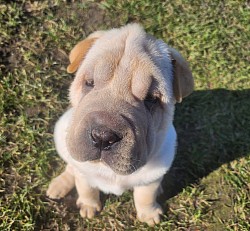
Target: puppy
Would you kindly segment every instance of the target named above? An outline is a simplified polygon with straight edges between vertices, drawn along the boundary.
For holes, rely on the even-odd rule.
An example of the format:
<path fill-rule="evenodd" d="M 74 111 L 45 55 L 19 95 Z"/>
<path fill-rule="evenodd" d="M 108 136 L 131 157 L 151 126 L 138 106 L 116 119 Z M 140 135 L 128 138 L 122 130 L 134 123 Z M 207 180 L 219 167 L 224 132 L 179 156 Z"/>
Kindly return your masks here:
<path fill-rule="evenodd" d="M 75 186 L 79 196 L 77 202 L 82 217 L 92 218 L 101 209 L 100 196 L 100 191 L 120 195 L 126 190 L 133 189 L 134 201 L 138 219 L 152 226 L 160 221 L 161 207 L 156 201 L 157 194 L 160 188 L 161 180 L 170 167 L 174 158 L 176 143 L 176 133 L 172 123 L 174 114 L 175 103 L 180 102 L 193 91 L 193 77 L 187 63 L 177 51 L 167 45 L 163 41 L 146 34 L 142 27 L 137 24 L 130 24 L 119 29 L 114 29 L 107 31 L 99 31 L 92 34 L 73 48 L 69 56 L 70 64 L 66 70 L 70 73 L 76 72 L 75 78 L 70 87 L 70 95 L 71 108 L 65 112 L 56 124 L 54 136 L 57 151 L 61 157 L 67 164 L 65 171 L 51 182 L 46 194 L 51 198 L 62 198 Z"/>

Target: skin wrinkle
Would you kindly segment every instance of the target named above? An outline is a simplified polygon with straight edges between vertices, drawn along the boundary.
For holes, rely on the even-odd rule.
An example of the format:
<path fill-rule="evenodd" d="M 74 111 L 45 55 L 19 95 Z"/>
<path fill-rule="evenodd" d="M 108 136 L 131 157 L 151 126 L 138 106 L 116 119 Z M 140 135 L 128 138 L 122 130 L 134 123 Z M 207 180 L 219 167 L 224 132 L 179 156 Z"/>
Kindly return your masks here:
<path fill-rule="evenodd" d="M 141 68 L 146 70 L 142 72 L 150 73 L 147 67 L 149 63 L 146 56 L 144 55 L 145 51 L 145 49 L 140 47 L 141 46 L 134 48 L 138 51 L 139 55 L 134 56 L 134 52 L 132 54 L 131 51 L 134 51 L 133 47 L 134 43 L 130 42 L 127 35 L 125 42 L 125 45 L 123 51 L 122 50 L 123 56 L 118 60 L 117 71 L 118 73 L 115 75 L 117 80 L 115 82 L 119 81 L 123 81 L 125 87 L 123 89 L 124 92 L 132 92 L 133 96 L 136 98 L 142 99 L 146 97 L 146 93 L 150 87 L 151 82 L 152 80 L 150 75 L 150 77 L 146 76 L 144 78 L 143 73 L 140 73 Z M 144 86 L 145 90 L 141 89 L 137 89 L 133 86 Z M 144 81 L 146 77 L 151 79 L 147 81 L 147 86 L 145 87 L 146 82 L 141 80 L 144 79 Z M 119 74 L 119 72 L 124 73 L 126 73 L 126 78 L 124 78 L 122 74 Z M 141 41 L 144 41 L 144 35 L 143 38 L 140 38 Z M 136 83 L 136 79 L 138 83 L 137 85 Z M 117 86 L 116 82 L 114 85 Z M 138 56 L 142 56 L 143 57 L 138 57 Z M 142 77 L 137 77 L 140 76 Z"/>
<path fill-rule="evenodd" d="M 95 88 L 98 89 L 99 89 L 111 82 L 114 78 L 114 73 L 116 69 L 117 65 L 116 59 L 112 56 L 114 56 L 114 54 L 105 54 L 104 57 L 100 57 L 100 59 L 101 61 L 95 65 L 93 78 L 95 83 Z M 102 61 L 104 58 L 109 60 L 109 62 L 105 63 Z M 107 66 L 108 64 L 108 68 Z"/>
<path fill-rule="evenodd" d="M 124 158 L 124 157 L 121 159 L 119 160 L 122 161 L 124 164 L 125 165 L 129 166 L 129 164 L 127 165 L 128 162 L 126 162 L 134 159 L 132 158 Z M 139 165 L 139 162 L 137 161 L 136 160 L 134 165 L 133 163 L 132 165 L 134 166 L 136 164 L 137 165 Z M 124 144 L 124 146 L 128 146 L 129 148 L 130 144 L 126 145 L 128 144 Z M 75 146 L 77 145 L 72 145 Z M 131 166 L 129 167 L 132 168 Z M 80 126 L 82 126 L 81 124 Z M 137 135 L 139 135 L 138 133 Z M 124 173 L 125 175 L 125 172 Z"/>
<path fill-rule="evenodd" d="M 130 84 L 133 86 L 132 91 L 133 95 L 140 99 L 141 100 L 143 100 L 150 91 L 151 93 L 153 82 L 153 77 L 155 73 L 153 72 L 158 72 L 154 62 L 153 62 L 150 54 L 146 48 L 147 47 L 145 43 L 144 43 L 141 48 L 142 50 L 140 54 L 139 52 L 140 57 L 136 57 L 138 61 L 134 62 L 137 64 L 133 66 L 134 73 L 132 81 L 134 83 Z"/>
<path fill-rule="evenodd" d="M 155 81 L 153 77 L 155 75 L 157 75 L 158 69 L 156 66 L 156 64 L 150 52 L 150 49 L 147 47 L 150 46 L 150 43 L 147 43 L 143 42 L 141 49 L 142 50 L 141 53 L 143 57 L 139 57 L 139 63 L 141 63 L 141 65 L 138 65 L 136 69 L 137 69 L 135 73 L 137 73 L 137 70 L 142 71 L 142 69 L 145 74 L 146 72 L 146 76 L 144 76 L 144 81 L 146 77 L 148 81 L 146 88 L 144 85 L 145 85 L 145 81 L 143 85 L 142 83 L 142 79 L 140 79 L 140 81 L 138 84 L 134 83 L 134 86 L 144 86 L 145 88 L 145 90 L 141 92 L 139 90 L 139 93 L 143 93 L 142 94 L 140 98 L 141 100 L 145 98 L 147 95 L 148 94 L 154 91 L 154 83 Z M 138 89 L 134 89 L 136 90 L 132 91 L 135 96 L 137 92 L 135 91 Z M 147 38 L 150 38 L 148 37 L 150 36 L 146 35 Z M 150 82 L 149 80 L 150 78 Z"/>
<path fill-rule="evenodd" d="M 138 64 L 138 63 L 134 58 L 131 62 L 130 66 L 134 71 L 131 73 L 126 71 L 126 67 L 119 67 L 117 72 L 119 72 L 119 69 L 123 69 L 122 73 L 126 72 L 126 78 L 118 77 L 114 77 L 115 80 L 113 84 L 113 91 L 118 92 L 117 94 L 125 95 L 132 94 L 131 96 L 127 96 L 126 100 L 131 101 L 129 99 L 132 95 L 132 99 L 141 100 L 143 100 L 147 94 L 150 88 L 152 80 L 152 77 L 147 75 L 144 76 L 144 73 L 140 73 L 140 69 L 142 68 L 142 65 Z M 122 83 L 118 84 L 122 87 L 118 88 L 117 87 L 117 81 L 121 82 L 122 81 L 124 83 L 120 84 Z M 117 74 L 116 76 L 122 76 L 121 74 Z M 134 87 L 137 86 L 139 87 Z"/>
<path fill-rule="evenodd" d="M 92 74 L 94 81 L 94 88 L 90 88 L 86 95 L 82 95 L 79 105 L 84 105 L 84 110 L 78 112 L 78 118 L 80 115 L 80 120 L 76 121 L 74 127 L 86 127 L 85 122 L 81 122 L 86 118 L 82 115 L 87 115 L 90 111 L 101 110 L 107 111 L 115 115 L 120 116 L 124 121 L 129 127 L 128 133 L 125 135 L 123 132 L 123 139 L 121 143 L 124 151 L 119 150 L 116 156 L 114 154 L 115 161 L 108 160 L 112 165 L 113 170 L 128 168 L 129 169 L 136 169 L 142 164 L 152 148 L 147 147 L 150 143 L 154 144 L 154 138 L 152 132 L 153 127 L 150 124 L 149 120 L 154 119 L 153 115 L 147 115 L 148 112 L 144 105 L 144 100 L 147 95 L 159 90 L 156 85 L 157 80 L 154 76 L 159 76 L 159 71 L 157 65 L 151 60 L 153 59 L 146 48 L 149 44 L 145 40 L 145 33 L 135 39 L 132 35 L 126 33 L 120 37 L 120 43 L 114 45 L 113 49 L 110 51 L 102 47 L 95 56 L 90 48 L 90 55 L 85 56 L 88 61 L 83 62 L 81 69 L 77 75 L 81 74 L 83 76 L 77 76 L 79 84 L 79 78 L 82 78 L 81 83 L 84 84 L 84 79 L 89 79 L 88 73 Z M 99 47 L 98 38 L 93 47 Z M 126 117 L 133 121 L 132 123 L 125 119 Z M 129 107 L 125 106 L 123 102 L 128 103 Z M 74 141 L 71 145 L 78 146 Z M 105 102 L 106 105 L 101 104 L 98 102 Z M 105 123 L 109 126 L 108 119 Z M 135 130 L 131 124 L 134 124 Z M 86 144 L 89 148 L 92 146 Z M 89 149 L 91 153 L 94 150 Z M 124 167 L 115 167 L 119 165 Z M 104 160 L 107 157 L 103 156 Z M 124 108 L 131 108 L 129 110 Z M 162 113 L 159 109 L 160 115 Z M 102 43 L 100 38 L 100 44 Z M 119 124 L 114 126 L 120 126 Z"/>
<path fill-rule="evenodd" d="M 145 80 L 149 77 L 137 77 L 144 74 L 137 74 L 138 70 L 142 69 L 146 69 L 149 63 L 149 60 L 145 60 L 142 64 L 141 57 L 133 57 L 133 56 L 128 59 L 127 56 L 131 56 L 131 48 L 129 47 L 127 39 L 128 35 L 124 38 L 126 45 L 119 47 L 119 52 L 117 49 L 110 55 L 107 51 L 105 54 L 105 59 L 110 59 L 110 61 L 100 65 L 96 64 L 94 68 L 94 77 L 96 85 L 95 88 L 98 89 L 102 86 L 108 84 L 108 79 L 115 79 L 114 83 L 112 84 L 117 92 L 125 96 L 125 92 L 131 92 L 131 88 L 132 90 L 132 94 L 137 98 L 143 99 L 147 94 L 147 92 L 152 80 L 151 81 L 147 81 L 148 83 L 146 88 L 137 90 L 135 87 L 132 88 L 132 86 L 140 85 L 145 86 Z M 117 81 L 128 81 L 122 85 L 121 89 L 117 88 Z M 134 69 L 136 74 L 130 73 L 127 71 L 132 69 L 133 71 Z M 138 54 L 145 52 L 145 44 L 144 47 L 140 48 L 143 51 Z M 126 73 L 126 78 L 122 77 L 124 76 L 120 74 L 121 73 Z M 106 68 L 107 63 L 112 67 L 110 68 Z M 123 66 L 122 63 L 123 59 L 125 59 L 125 63 Z M 131 101 L 128 95 L 126 100 Z M 113 70 L 112 70 L 111 70 L 113 66 L 114 70 L 114 74 L 112 75 Z M 98 73 L 105 73 L 105 76 L 100 74 Z M 116 53 L 116 57 L 114 57 L 113 53 Z M 138 84 L 134 83 L 131 82 L 138 82 Z M 139 83 L 144 81 L 144 84 Z M 120 72 L 116 74 L 115 71 Z M 102 61 L 102 58 L 98 59 Z M 109 69 L 106 72 L 105 69 Z M 144 72 L 150 72 L 145 70 Z M 86 73 L 85 76 L 89 76 Z M 145 59 L 147 57 L 142 57 Z M 131 60 L 128 62 L 127 60 Z M 83 84 L 83 79 L 82 82 Z"/>
<path fill-rule="evenodd" d="M 133 121 L 130 121 L 132 120 L 125 115 L 121 114 L 120 114 L 123 119 L 128 122 L 128 123 L 132 129 L 131 129 L 135 136 L 136 138 L 136 129 L 137 129 L 133 123 Z"/>
<path fill-rule="evenodd" d="M 102 86 L 116 78 L 115 77 L 115 72 L 118 68 L 123 57 L 125 52 L 126 45 L 127 44 L 123 45 L 125 42 L 123 41 L 126 41 L 127 37 L 125 37 L 119 45 L 119 47 L 110 53 L 109 49 L 107 52 L 103 52 L 103 57 L 100 57 L 100 61 L 103 65 L 98 66 L 98 63 L 94 68 L 94 80 L 98 82 L 99 82 L 97 86 L 97 87 Z M 108 71 L 105 72 L 107 63 L 110 65 L 110 69 L 108 73 L 106 72 Z M 108 59 L 109 61 L 104 63 L 101 61 L 104 59 Z M 102 74 L 105 73 L 105 75 L 104 77 Z"/>

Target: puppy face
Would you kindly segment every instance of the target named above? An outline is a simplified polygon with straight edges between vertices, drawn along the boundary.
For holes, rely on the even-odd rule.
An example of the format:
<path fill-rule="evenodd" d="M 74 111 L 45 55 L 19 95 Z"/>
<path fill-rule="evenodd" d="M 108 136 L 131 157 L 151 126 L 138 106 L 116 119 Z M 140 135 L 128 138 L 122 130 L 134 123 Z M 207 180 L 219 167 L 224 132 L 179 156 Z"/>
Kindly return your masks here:
<path fill-rule="evenodd" d="M 126 175 L 132 173 L 145 164 L 150 157 L 157 153 L 157 147 L 161 144 L 163 137 L 161 135 L 172 121 L 175 103 L 177 99 L 176 94 L 183 92 L 179 81 L 174 81 L 174 72 L 171 55 L 171 50 L 161 41 L 149 36 L 137 25 L 133 24 L 122 28 L 104 32 L 97 32 L 76 46 L 71 53 L 71 64 L 68 68 L 70 73 L 79 68 L 70 89 L 70 99 L 74 110 L 73 119 L 68 131 L 67 140 L 67 146 L 72 157 L 78 161 L 100 161 L 109 166 L 116 174 Z M 173 86 L 174 82 L 178 85 L 174 93 Z"/>

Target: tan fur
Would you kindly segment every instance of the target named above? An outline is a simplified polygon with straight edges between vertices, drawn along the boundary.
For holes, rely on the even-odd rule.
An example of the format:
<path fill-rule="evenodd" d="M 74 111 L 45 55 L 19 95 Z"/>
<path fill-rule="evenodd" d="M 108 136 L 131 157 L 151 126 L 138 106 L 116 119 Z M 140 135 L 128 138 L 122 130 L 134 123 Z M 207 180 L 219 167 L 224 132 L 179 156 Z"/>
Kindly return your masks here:
<path fill-rule="evenodd" d="M 84 218 L 92 218 L 95 216 L 96 212 L 100 212 L 101 209 L 100 194 L 98 189 L 90 187 L 90 186 L 86 180 L 81 174 L 77 173 L 75 175 L 75 180 L 76 188 L 78 193 L 78 197 L 77 204 L 80 209 L 80 215 Z"/>
<path fill-rule="evenodd" d="M 50 184 L 46 194 L 51 198 L 55 199 L 59 199 L 65 196 L 66 195 L 74 188 L 75 184 L 75 178 L 73 170 L 68 164 L 65 170 L 65 171 L 55 178 L 53 180 Z"/>
<path fill-rule="evenodd" d="M 121 194 L 128 189 L 134 189 L 134 198 L 138 219 L 152 226 L 160 222 L 161 206 L 155 201 L 163 175 L 168 171 L 174 158 L 176 141 L 176 134 L 172 123 L 175 103 L 180 101 L 193 91 L 193 78 L 187 63 L 177 51 L 167 46 L 164 42 L 146 34 L 138 24 L 131 24 L 118 29 L 113 29 L 109 31 L 99 31 L 92 34 L 75 46 L 70 54 L 70 64 L 67 71 L 71 73 L 77 71 L 75 78 L 70 87 L 70 100 L 72 108 L 65 112 L 56 125 L 54 137 L 57 151 L 68 165 L 65 171 L 51 182 L 47 194 L 50 198 L 57 198 L 65 196 L 75 185 L 79 195 L 77 202 L 82 217 L 92 218 L 101 208 L 99 190 L 108 193 Z M 115 144 L 105 149 L 95 146 L 97 142 L 93 139 L 93 129 L 104 129 L 101 134 L 112 131 L 118 139 Z M 92 80 L 93 86 L 88 85 Z"/>
<path fill-rule="evenodd" d="M 85 55 L 92 45 L 96 39 L 97 38 L 88 38 L 90 39 L 86 39 L 78 43 L 71 51 L 69 56 L 70 64 L 67 68 L 67 72 L 70 73 L 74 73 L 78 68 L 81 62 L 84 58 Z"/>
<path fill-rule="evenodd" d="M 156 198 L 158 194 L 161 182 L 161 180 L 157 181 L 145 186 L 140 186 L 134 187 L 134 198 L 135 206 L 137 211 L 137 215 L 138 219 L 142 222 L 146 222 L 149 224 L 148 225 L 152 226 L 160 222 L 160 216 L 163 212 L 160 206 L 156 201 Z"/>
<path fill-rule="evenodd" d="M 171 48 L 170 48 L 173 61 L 174 69 L 174 91 L 175 97 L 177 102 L 181 102 L 183 98 L 191 94 L 194 88 L 194 84 L 193 77 L 191 71 L 187 62 L 175 49 Z"/>

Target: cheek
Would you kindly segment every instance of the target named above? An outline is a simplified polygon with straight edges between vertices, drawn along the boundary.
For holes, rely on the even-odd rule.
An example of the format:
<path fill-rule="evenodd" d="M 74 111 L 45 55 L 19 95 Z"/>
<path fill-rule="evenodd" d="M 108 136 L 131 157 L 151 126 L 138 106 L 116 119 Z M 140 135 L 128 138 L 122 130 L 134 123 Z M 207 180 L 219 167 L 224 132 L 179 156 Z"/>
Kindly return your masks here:
<path fill-rule="evenodd" d="M 71 91 L 70 89 L 70 102 L 73 107 L 76 107 L 78 104 L 82 96 L 80 92 L 76 91 Z"/>
<path fill-rule="evenodd" d="M 170 123 L 171 125 L 173 118 L 173 107 L 169 107 L 171 106 L 167 107 L 157 107 L 154 112 L 154 113 L 151 114 L 151 122 L 152 120 L 151 126 L 152 126 L 151 130 L 153 130 L 153 138 L 158 139 L 157 136 L 158 133 L 163 131 L 166 130 Z"/>
<path fill-rule="evenodd" d="M 153 116 L 154 126 L 158 131 L 163 130 L 169 129 L 168 128 L 168 126 L 173 122 L 174 112 L 174 105 L 170 104 L 166 105 L 164 107 L 158 108 Z"/>
<path fill-rule="evenodd" d="M 148 126 L 147 140 L 147 144 L 149 156 L 153 155 L 156 149 L 157 150 L 159 147 L 159 143 L 162 138 L 163 137 L 159 137 L 159 134 L 161 134 L 161 131 L 167 127 L 169 123 L 169 118 L 167 118 L 166 114 L 162 108 L 157 108 L 154 112 L 153 114 L 149 113 L 148 114 L 148 119 L 150 122 Z"/>
<path fill-rule="evenodd" d="M 156 130 L 160 130 L 163 126 L 164 116 L 163 109 L 161 108 L 157 108 L 154 114 L 152 115 L 153 119 L 152 119 L 154 122 L 154 127 Z"/>
<path fill-rule="evenodd" d="M 156 143 L 157 139 L 156 135 L 157 133 L 156 131 L 153 123 L 150 123 L 148 127 L 148 131 L 146 139 L 147 149 L 147 157 L 150 157 L 153 153 L 156 147 Z"/>
<path fill-rule="evenodd" d="M 73 107 L 75 107 L 79 102 L 82 97 L 82 89 L 83 79 L 80 79 L 76 77 L 72 83 L 69 90 L 69 95 L 70 101 Z"/>
<path fill-rule="evenodd" d="M 77 106 L 82 98 L 83 97 L 87 95 L 91 90 L 91 88 L 86 86 L 85 85 L 84 81 L 79 82 L 75 82 L 75 81 L 71 84 L 69 94 L 70 101 L 73 107 Z"/>

